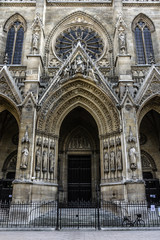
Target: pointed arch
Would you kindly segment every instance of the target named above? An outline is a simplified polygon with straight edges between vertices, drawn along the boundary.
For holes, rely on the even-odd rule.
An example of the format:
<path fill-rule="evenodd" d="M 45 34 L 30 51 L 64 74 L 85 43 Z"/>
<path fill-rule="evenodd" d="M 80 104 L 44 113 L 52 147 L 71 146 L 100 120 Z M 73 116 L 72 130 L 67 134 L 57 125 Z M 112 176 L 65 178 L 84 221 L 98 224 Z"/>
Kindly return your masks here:
<path fill-rule="evenodd" d="M 20 14 L 16 13 L 7 20 L 4 26 L 4 31 L 7 32 L 7 36 L 5 53 L 7 56 L 8 64 L 19 64 L 21 63 L 22 51 L 23 47 L 24 33 L 26 30 L 26 22 L 25 20 Z"/>
<path fill-rule="evenodd" d="M 132 31 L 134 32 L 137 25 L 139 21 L 144 21 L 148 27 L 151 32 L 154 32 L 155 31 L 155 27 L 153 21 L 146 15 L 142 13 L 141 13 L 137 15 L 134 19 L 132 23 Z"/>
<path fill-rule="evenodd" d="M 152 96 L 154 95 L 151 96 L 147 99 L 143 103 L 139 109 L 137 113 L 138 120 L 138 124 L 140 127 L 140 124 L 144 116 L 151 110 L 153 110 L 159 113 L 160 115 L 160 96 L 156 94 L 157 95 Z"/>
<path fill-rule="evenodd" d="M 120 124 L 120 120 L 119 113 L 114 104 L 113 100 L 112 100 L 96 86 L 94 84 L 78 78 L 79 79 L 73 79 L 67 82 L 61 86 L 53 92 L 49 92 L 45 99 L 44 98 L 43 106 L 39 115 L 38 120 L 37 126 L 38 130 L 56 134 L 58 135 L 61 124 L 66 115 L 72 110 L 78 106 L 82 107 L 89 112 L 94 119 L 97 124 L 100 135 L 113 132 L 119 131 Z"/>
<path fill-rule="evenodd" d="M 6 96 L 0 93 L 0 113 L 6 110 L 12 114 L 16 120 L 18 124 L 19 127 L 20 124 L 20 112 L 19 110 L 13 101 Z"/>
<path fill-rule="evenodd" d="M 14 22 L 18 21 L 21 22 L 22 25 L 24 29 L 25 32 L 27 28 L 27 23 L 25 19 L 21 14 L 17 13 L 15 13 L 15 14 L 8 18 L 5 23 L 3 29 L 5 32 L 8 32 L 9 28 L 14 24 Z"/>
<path fill-rule="evenodd" d="M 147 16 L 143 14 L 139 14 L 133 21 L 132 25 L 132 29 L 134 33 L 135 37 L 135 41 L 137 58 L 137 63 L 140 64 L 150 64 L 155 62 L 154 56 L 154 52 L 152 42 L 152 38 L 151 33 L 154 32 L 155 28 L 153 23 Z"/>

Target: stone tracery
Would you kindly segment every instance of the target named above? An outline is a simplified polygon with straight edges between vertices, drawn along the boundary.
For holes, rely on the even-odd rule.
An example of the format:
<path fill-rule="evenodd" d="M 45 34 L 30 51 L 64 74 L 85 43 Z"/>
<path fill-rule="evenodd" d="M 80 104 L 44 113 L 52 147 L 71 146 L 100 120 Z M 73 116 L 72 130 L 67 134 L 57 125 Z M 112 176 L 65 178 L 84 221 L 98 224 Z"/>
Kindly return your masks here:
<path fill-rule="evenodd" d="M 103 52 L 103 42 L 99 35 L 93 30 L 92 29 L 80 26 L 76 26 L 78 27 L 74 27 L 67 29 L 58 36 L 56 40 L 56 44 L 55 47 L 57 56 L 63 60 L 67 58 L 67 57 L 72 51 L 76 45 L 80 42 L 83 48 L 85 49 L 89 56 L 95 60 L 101 56 Z"/>

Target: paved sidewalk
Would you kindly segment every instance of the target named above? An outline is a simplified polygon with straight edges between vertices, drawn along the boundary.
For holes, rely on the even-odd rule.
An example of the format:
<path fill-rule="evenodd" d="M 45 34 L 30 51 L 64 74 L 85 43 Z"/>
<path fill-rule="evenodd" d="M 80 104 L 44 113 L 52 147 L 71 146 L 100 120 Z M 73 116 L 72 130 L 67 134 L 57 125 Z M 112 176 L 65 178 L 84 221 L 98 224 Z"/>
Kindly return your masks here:
<path fill-rule="evenodd" d="M 154 231 L 153 230 L 147 231 L 94 231 L 90 231 L 86 230 L 86 231 L 82 230 L 72 231 L 74 230 L 70 230 L 66 231 L 1 231 L 0 234 L 0 239 L 3 240 L 156 240 L 160 239 L 160 230 Z"/>

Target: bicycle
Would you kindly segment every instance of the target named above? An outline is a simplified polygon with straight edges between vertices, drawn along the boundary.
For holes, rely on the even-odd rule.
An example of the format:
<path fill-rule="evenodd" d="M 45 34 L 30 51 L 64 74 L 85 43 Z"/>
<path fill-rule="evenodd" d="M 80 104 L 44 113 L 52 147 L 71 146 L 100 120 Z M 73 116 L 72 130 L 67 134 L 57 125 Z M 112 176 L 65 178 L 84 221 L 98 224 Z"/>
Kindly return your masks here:
<path fill-rule="evenodd" d="M 145 223 L 143 219 L 141 218 L 141 214 L 136 214 L 137 216 L 135 220 L 133 221 L 131 220 L 131 216 L 124 216 L 122 223 L 122 226 L 125 227 L 135 227 L 133 226 L 140 227 L 145 227 Z"/>

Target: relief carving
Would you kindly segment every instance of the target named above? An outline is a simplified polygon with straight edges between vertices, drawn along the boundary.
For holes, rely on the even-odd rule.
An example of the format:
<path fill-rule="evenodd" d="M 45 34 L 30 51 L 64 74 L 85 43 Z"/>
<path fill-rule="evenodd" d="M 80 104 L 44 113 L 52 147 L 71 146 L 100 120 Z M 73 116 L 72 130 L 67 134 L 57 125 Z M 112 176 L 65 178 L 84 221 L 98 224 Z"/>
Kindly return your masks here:
<path fill-rule="evenodd" d="M 81 135 L 76 135 L 78 136 L 74 136 L 71 140 L 69 144 L 69 149 L 90 149 L 91 146 L 90 145 L 88 138 L 85 137 Z"/>

